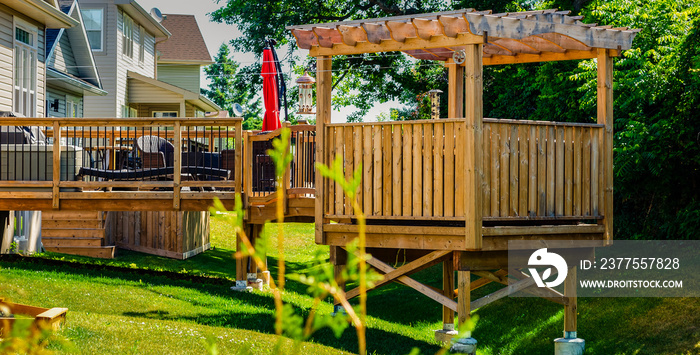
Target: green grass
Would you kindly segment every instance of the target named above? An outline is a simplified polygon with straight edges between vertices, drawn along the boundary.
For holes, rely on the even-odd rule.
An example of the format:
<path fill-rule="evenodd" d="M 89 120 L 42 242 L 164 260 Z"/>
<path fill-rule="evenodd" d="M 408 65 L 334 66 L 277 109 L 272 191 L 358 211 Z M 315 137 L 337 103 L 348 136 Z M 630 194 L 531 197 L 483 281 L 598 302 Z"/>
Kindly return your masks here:
<path fill-rule="evenodd" d="M 59 334 L 70 342 L 71 346 L 51 345 L 62 352 L 92 354 L 152 354 L 205 353 L 208 342 L 215 342 L 221 354 L 236 353 L 247 348 L 254 354 L 272 352 L 277 339 L 273 334 L 274 303 L 270 293 L 236 293 L 229 290 L 235 274 L 234 239 L 225 225 L 216 219 L 212 224 L 212 245 L 216 248 L 184 261 L 180 261 L 120 250 L 115 260 L 101 260 L 53 254 L 19 260 L 0 259 L 0 295 L 18 302 L 48 307 L 69 307 L 68 324 Z M 579 299 L 579 335 L 586 339 L 587 354 L 700 354 L 700 302 L 696 299 L 637 299 Z M 563 307 L 541 299 L 525 298 L 505 298 L 475 311 L 481 317 L 473 334 L 479 340 L 479 354 L 552 354 L 553 339 L 562 336 Z M 378 354 L 407 354 L 415 346 L 428 355 L 440 349 L 433 339 L 433 330 L 440 328 L 441 306 L 414 291 L 399 285 L 393 284 L 369 293 L 368 303 L 368 350 Z M 286 245 L 285 250 L 288 272 L 302 272 L 308 268 L 314 251 L 329 248 L 313 244 L 313 224 L 285 224 Z M 357 351 L 355 331 L 350 327 L 339 340 L 328 330 L 318 332 L 300 353 L 317 354 L 337 354 Z M 308 314 L 312 299 L 304 294 L 305 286 L 290 281 L 284 299 L 302 314 Z M 441 271 L 438 265 L 414 275 L 419 281 L 436 287 L 441 285 Z M 271 224 L 270 270 L 276 272 L 276 226 Z M 497 285 L 476 290 L 474 298 L 495 291 Z M 286 340 L 282 354 L 291 352 L 292 342 Z M 324 304 L 319 312 L 331 313 L 331 304 Z"/>

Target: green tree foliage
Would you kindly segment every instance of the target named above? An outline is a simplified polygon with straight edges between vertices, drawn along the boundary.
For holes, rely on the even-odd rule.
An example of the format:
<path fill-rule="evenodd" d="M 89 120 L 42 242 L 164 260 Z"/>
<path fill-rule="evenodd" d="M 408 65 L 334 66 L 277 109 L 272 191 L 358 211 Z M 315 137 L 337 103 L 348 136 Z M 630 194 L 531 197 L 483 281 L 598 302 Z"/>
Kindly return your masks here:
<path fill-rule="evenodd" d="M 274 0 L 264 3 L 230 0 L 220 9 L 211 14 L 214 21 L 236 24 L 244 35 L 231 41 L 233 48 L 261 53 L 264 38 L 274 38 L 283 44 L 290 44 L 287 58 L 301 70 L 306 64 L 293 53 L 294 38 L 284 26 L 399 15 L 464 8 L 491 9 L 495 12 L 556 8 L 573 10 L 573 15 L 584 15 L 584 22 L 641 29 L 633 44 L 633 48 L 614 60 L 614 89 L 615 133 L 614 150 L 615 194 L 615 230 L 617 238 L 694 238 L 700 219 L 700 52 L 700 39 L 700 4 L 695 0 L 570 0 L 533 1 L 523 0 L 458 0 L 454 1 L 352 0 L 348 1 Z M 596 115 L 596 60 L 487 66 L 484 73 L 484 116 L 498 118 L 594 122 Z M 358 109 L 348 117 L 358 122 L 374 104 L 397 100 L 410 107 L 389 116 L 401 119 L 427 118 L 419 102 L 420 95 L 432 89 L 448 90 L 445 69 L 439 63 L 413 60 L 398 52 L 333 57 L 334 108 L 353 106 Z"/>
<path fill-rule="evenodd" d="M 249 77 L 258 76 L 247 72 L 241 68 L 239 63 L 231 59 L 230 50 L 227 44 L 223 43 L 214 59 L 215 63 L 210 65 L 204 69 L 206 75 L 211 82 L 208 89 L 202 89 L 202 94 L 205 95 L 215 103 L 229 112 L 229 115 L 234 116 L 233 106 L 236 102 L 244 107 L 244 119 L 243 128 L 250 130 L 260 129 L 262 125 L 260 98 L 257 96 Z"/>

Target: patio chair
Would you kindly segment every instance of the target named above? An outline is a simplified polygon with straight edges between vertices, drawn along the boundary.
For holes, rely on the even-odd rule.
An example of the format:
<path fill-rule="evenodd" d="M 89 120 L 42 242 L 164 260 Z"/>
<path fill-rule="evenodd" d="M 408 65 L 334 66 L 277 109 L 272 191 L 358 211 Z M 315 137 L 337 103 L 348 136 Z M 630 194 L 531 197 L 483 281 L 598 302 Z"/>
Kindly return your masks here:
<path fill-rule="evenodd" d="M 137 150 L 142 158 L 142 168 L 147 169 L 169 167 L 173 166 L 174 154 L 174 146 L 164 138 L 153 136 L 142 136 L 137 138 L 136 145 Z"/>

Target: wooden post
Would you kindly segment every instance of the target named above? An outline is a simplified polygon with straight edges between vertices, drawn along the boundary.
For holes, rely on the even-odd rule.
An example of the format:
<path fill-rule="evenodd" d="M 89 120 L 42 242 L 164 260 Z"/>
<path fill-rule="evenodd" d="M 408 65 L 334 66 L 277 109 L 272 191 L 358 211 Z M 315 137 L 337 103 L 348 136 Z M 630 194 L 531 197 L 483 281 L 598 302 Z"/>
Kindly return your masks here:
<path fill-rule="evenodd" d="M 247 268 L 246 266 L 248 257 L 240 257 L 236 259 L 236 281 L 242 281 L 247 279 Z M 236 235 L 236 250 L 239 254 L 244 248 L 244 244 L 241 237 L 238 235 Z M 251 224 L 245 224 L 243 231 L 250 237 L 251 231 Z"/>
<path fill-rule="evenodd" d="M 451 299 L 454 299 L 454 262 L 452 257 L 443 261 L 443 295 Z M 453 310 L 443 305 L 442 319 L 443 317 L 443 330 L 454 330 L 454 323 L 455 315 Z"/>
<path fill-rule="evenodd" d="M 613 117 L 613 61 L 609 50 L 605 49 L 598 49 L 597 66 L 597 123 L 605 125 L 605 131 L 599 141 L 602 146 L 603 166 L 604 206 L 602 206 L 604 216 L 603 223 L 605 227 L 605 239 L 608 244 L 611 244 L 613 239 L 613 126 L 614 122 Z"/>
<path fill-rule="evenodd" d="M 317 163 L 329 164 L 323 157 L 326 150 L 324 138 L 326 124 L 331 123 L 331 102 L 332 80 L 332 57 L 328 56 L 317 57 L 317 104 L 316 135 L 316 159 Z M 315 201 L 315 240 L 317 244 L 324 244 L 323 229 L 324 203 L 324 178 L 318 172 L 315 177 L 316 196 Z"/>
<path fill-rule="evenodd" d="M 466 77 L 465 94 L 465 107 L 466 141 L 461 143 L 465 145 L 464 163 L 466 172 L 464 196 L 456 196 L 464 199 L 465 212 L 466 248 L 474 250 L 482 249 L 482 188 L 481 183 L 483 171 L 482 167 L 483 113 L 483 66 L 482 62 L 483 50 L 483 44 L 471 44 L 466 46 L 465 73 Z"/>
<path fill-rule="evenodd" d="M 332 264 L 334 268 L 334 277 L 340 288 L 345 291 L 346 286 L 345 282 L 341 277 L 343 269 L 347 263 L 347 251 L 338 246 L 330 246 L 329 259 Z M 334 305 L 338 305 L 337 301 L 334 301 Z"/>
<path fill-rule="evenodd" d="M 289 200 L 287 192 L 291 187 L 291 164 L 289 164 L 285 167 L 285 171 L 283 175 L 282 194 L 284 205 L 283 211 L 286 216 L 289 211 Z M 290 154 L 292 153 L 291 148 L 291 131 L 290 135 L 286 143 L 287 145 L 287 150 Z M 291 122 L 285 121 L 282 125 L 282 127 L 288 129 L 291 127 Z"/>
<path fill-rule="evenodd" d="M 238 120 L 235 124 L 235 162 L 234 169 L 235 191 L 240 194 L 242 193 L 242 177 L 243 161 L 242 161 L 244 145 L 243 144 L 242 124 L 242 120 Z M 252 170 L 250 173 L 252 174 Z"/>
<path fill-rule="evenodd" d="M 576 290 L 577 282 L 577 268 L 574 267 L 569 269 L 567 277 L 564 286 L 564 296 L 568 298 L 568 303 L 565 307 L 564 318 L 564 332 L 565 338 L 570 338 L 566 334 L 574 335 L 568 332 L 577 332 L 577 288 Z"/>
<path fill-rule="evenodd" d="M 61 169 L 61 145 L 60 147 L 61 134 L 60 125 L 58 120 L 53 121 L 53 133 L 54 131 L 53 140 L 54 138 L 53 147 L 53 160 L 52 193 L 52 208 L 58 210 L 60 207 L 59 198 L 60 190 L 59 186 Z"/>
<path fill-rule="evenodd" d="M 243 185 L 244 195 L 243 204 L 247 211 L 248 205 L 248 199 L 252 194 L 252 176 L 253 172 L 252 153 L 252 142 L 250 139 L 250 132 L 245 132 L 244 145 L 245 145 L 244 152 L 244 160 L 243 165 L 246 173 L 244 177 L 245 181 Z"/>
<path fill-rule="evenodd" d="M 466 322 L 467 322 L 470 316 L 470 311 L 471 301 L 470 299 L 471 283 L 470 279 L 471 275 L 470 271 L 462 271 L 457 271 L 458 283 L 458 306 L 457 310 L 458 316 L 458 327 L 460 327 Z"/>
<path fill-rule="evenodd" d="M 173 210 L 180 210 L 181 180 L 181 160 L 182 144 L 181 137 L 182 133 L 181 130 L 180 121 L 178 120 L 174 122 L 173 135 L 173 143 L 175 148 L 174 153 L 173 161 L 174 165 L 173 170 Z"/>
<path fill-rule="evenodd" d="M 446 63 L 448 70 L 448 118 L 462 118 L 464 113 L 464 67 L 455 63 L 452 59 L 448 59 Z"/>

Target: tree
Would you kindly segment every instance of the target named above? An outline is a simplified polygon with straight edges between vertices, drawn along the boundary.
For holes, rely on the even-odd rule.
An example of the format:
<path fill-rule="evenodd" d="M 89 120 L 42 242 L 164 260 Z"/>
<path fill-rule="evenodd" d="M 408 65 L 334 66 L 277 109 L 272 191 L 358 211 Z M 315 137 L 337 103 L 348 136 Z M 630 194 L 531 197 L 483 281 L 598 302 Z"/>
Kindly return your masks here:
<path fill-rule="evenodd" d="M 244 118 L 243 128 L 252 130 L 261 128 L 262 123 L 260 98 L 256 96 L 256 91 L 249 77 L 255 75 L 240 68 L 240 64 L 230 58 L 230 50 L 228 44 L 222 44 L 215 58 L 215 63 L 210 65 L 204 69 L 206 75 L 210 82 L 208 89 L 202 89 L 202 94 L 205 95 L 215 103 L 229 112 L 229 115 L 234 116 L 233 106 L 236 102 L 244 107 L 243 119 Z"/>

